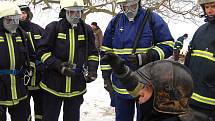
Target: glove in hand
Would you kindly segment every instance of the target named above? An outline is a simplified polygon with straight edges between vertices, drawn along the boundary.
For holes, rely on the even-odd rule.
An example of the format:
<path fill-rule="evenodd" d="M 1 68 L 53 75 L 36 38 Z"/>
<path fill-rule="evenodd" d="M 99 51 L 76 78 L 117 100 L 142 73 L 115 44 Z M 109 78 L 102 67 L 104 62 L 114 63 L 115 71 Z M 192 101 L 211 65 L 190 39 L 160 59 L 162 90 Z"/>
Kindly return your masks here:
<path fill-rule="evenodd" d="M 135 65 L 139 65 L 139 63 L 137 55 L 131 54 L 133 55 L 128 55 L 128 61 L 133 64 Z"/>
<path fill-rule="evenodd" d="M 95 72 L 89 72 L 85 77 L 87 83 L 89 83 L 95 80 L 96 80 L 97 76 L 97 73 Z"/>
<path fill-rule="evenodd" d="M 115 54 L 111 53 L 106 53 L 102 59 L 100 60 L 106 62 L 107 63 L 111 66 L 113 71 L 115 72 L 113 73 L 120 74 L 121 74 L 125 72 L 126 70 L 125 69 L 124 60 L 120 58 L 120 57 Z"/>
<path fill-rule="evenodd" d="M 66 62 L 63 62 L 61 65 L 61 69 L 60 70 L 61 74 L 65 76 L 74 77 L 75 76 L 75 72 L 74 67 L 75 69 L 74 65 L 70 64 Z"/>

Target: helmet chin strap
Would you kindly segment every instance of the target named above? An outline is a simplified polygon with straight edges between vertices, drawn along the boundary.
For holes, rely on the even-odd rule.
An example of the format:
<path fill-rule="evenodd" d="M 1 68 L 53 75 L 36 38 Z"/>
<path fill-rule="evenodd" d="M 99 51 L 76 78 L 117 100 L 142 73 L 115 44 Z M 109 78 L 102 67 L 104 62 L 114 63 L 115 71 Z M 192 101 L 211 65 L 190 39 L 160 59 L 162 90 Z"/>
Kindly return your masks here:
<path fill-rule="evenodd" d="M 205 19 L 206 17 L 205 22 L 215 23 L 215 15 L 211 16 L 207 16 L 206 14 Z"/>

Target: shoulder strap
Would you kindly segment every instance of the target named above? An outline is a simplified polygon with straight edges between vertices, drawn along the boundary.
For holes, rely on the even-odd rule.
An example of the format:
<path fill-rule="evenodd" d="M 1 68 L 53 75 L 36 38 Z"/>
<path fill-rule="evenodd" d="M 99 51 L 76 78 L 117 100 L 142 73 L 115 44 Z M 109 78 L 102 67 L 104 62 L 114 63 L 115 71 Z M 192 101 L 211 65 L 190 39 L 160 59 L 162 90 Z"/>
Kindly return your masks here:
<path fill-rule="evenodd" d="M 133 47 L 132 54 L 135 54 L 137 45 L 140 39 L 140 37 L 144 29 L 146 23 L 149 17 L 149 15 L 150 17 L 152 12 L 151 8 L 148 8 L 146 11 L 146 13 L 143 20 L 142 24 L 138 30 L 139 30 L 135 38 L 135 40 L 133 44 Z"/>

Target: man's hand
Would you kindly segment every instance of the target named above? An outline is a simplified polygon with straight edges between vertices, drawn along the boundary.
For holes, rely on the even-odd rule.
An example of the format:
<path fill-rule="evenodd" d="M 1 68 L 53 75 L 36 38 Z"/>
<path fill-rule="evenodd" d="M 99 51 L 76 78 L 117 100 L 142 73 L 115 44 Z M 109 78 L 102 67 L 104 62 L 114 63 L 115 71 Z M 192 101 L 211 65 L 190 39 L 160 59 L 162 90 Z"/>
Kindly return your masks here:
<path fill-rule="evenodd" d="M 148 58 L 147 54 L 143 53 L 144 54 L 136 54 L 128 55 L 128 61 L 133 64 L 139 66 L 141 66 L 147 64 L 149 61 L 149 56 Z"/>
<path fill-rule="evenodd" d="M 126 71 L 124 63 L 124 60 L 120 58 L 120 57 L 115 54 L 111 53 L 106 53 L 102 59 L 101 60 L 109 64 L 114 72 L 115 73 L 117 74 L 121 74 L 125 72 Z"/>
<path fill-rule="evenodd" d="M 97 73 L 95 72 L 89 72 L 85 77 L 87 83 L 89 83 L 95 80 L 96 80 L 97 76 Z"/>
<path fill-rule="evenodd" d="M 67 62 L 63 62 L 60 66 L 60 73 L 65 76 L 74 77 L 75 75 L 75 70 L 74 69 L 76 68 L 75 65 L 70 64 Z"/>
<path fill-rule="evenodd" d="M 112 83 L 110 79 L 104 79 L 104 87 L 110 94 L 113 93 L 114 89 L 113 91 Z"/>

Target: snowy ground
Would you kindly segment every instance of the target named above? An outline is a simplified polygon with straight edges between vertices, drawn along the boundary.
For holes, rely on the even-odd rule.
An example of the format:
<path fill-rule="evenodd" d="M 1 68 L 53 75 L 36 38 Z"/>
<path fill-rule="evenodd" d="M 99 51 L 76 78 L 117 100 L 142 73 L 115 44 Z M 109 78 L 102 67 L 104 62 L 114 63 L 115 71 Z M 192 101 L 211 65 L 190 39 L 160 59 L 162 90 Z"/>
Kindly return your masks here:
<path fill-rule="evenodd" d="M 108 94 L 103 87 L 103 80 L 101 76 L 101 71 L 98 71 L 98 77 L 94 82 L 87 84 L 87 92 L 84 96 L 84 102 L 81 106 L 81 120 L 79 121 L 114 121 L 115 116 L 114 115 L 114 108 L 110 107 L 110 99 Z M 59 121 L 63 121 L 62 115 L 62 111 L 59 117 Z M 10 118 L 8 114 L 8 120 L 6 121 L 10 121 Z M 33 105 L 32 107 L 32 112 L 33 110 Z M 33 103 L 31 100 L 31 104 Z"/>
<path fill-rule="evenodd" d="M 82 106 L 81 107 L 81 121 L 114 121 L 114 108 L 110 107 L 110 99 L 108 93 L 104 90 L 103 85 L 103 79 L 101 78 L 101 74 L 102 73 L 98 72 L 99 76 L 99 78 L 94 82 L 87 85 L 88 92 L 84 95 L 84 98 L 85 100 Z"/>

